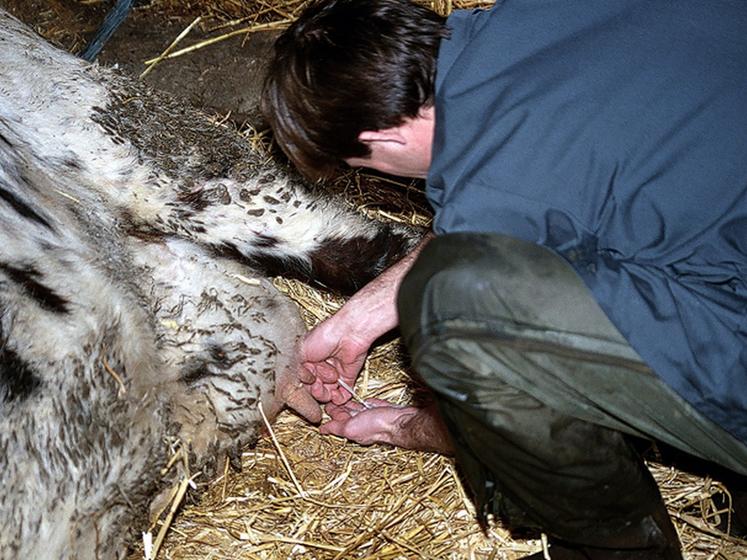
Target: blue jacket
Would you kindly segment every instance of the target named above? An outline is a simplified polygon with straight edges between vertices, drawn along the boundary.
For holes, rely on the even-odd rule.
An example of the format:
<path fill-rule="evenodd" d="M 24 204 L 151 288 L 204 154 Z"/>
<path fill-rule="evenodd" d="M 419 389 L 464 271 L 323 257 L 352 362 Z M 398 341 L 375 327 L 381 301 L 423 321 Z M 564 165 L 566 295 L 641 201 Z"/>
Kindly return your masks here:
<path fill-rule="evenodd" d="M 614 324 L 662 379 L 695 408 L 742 441 L 747 441 L 747 3 L 742 0 L 602 0 L 504 0 L 488 11 L 456 12 L 447 20 L 452 35 L 442 42 L 437 68 L 435 141 L 426 193 L 436 212 L 435 233 L 459 231 L 497 232 L 541 244 L 563 256 L 581 276 Z"/>

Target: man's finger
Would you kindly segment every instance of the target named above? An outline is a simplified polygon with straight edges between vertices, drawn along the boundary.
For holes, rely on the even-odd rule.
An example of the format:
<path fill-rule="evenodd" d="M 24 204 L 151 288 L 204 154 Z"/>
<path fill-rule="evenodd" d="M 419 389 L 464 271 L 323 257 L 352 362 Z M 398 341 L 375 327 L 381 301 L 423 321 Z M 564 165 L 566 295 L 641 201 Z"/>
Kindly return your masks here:
<path fill-rule="evenodd" d="M 311 395 L 319 402 L 325 403 L 330 401 L 330 392 L 328 386 L 326 386 L 317 378 L 311 386 L 310 391 Z"/>
<path fill-rule="evenodd" d="M 338 378 L 338 373 L 337 369 L 334 364 L 333 364 L 328 361 L 317 365 L 316 370 L 317 378 L 321 379 L 325 383 L 336 383 Z"/>
<path fill-rule="evenodd" d="M 336 385 L 330 392 L 330 399 L 334 404 L 339 405 L 345 405 L 346 403 L 350 402 L 352 398 L 352 394 L 348 391 Z"/>
<path fill-rule="evenodd" d="M 334 435 L 344 437 L 344 432 L 345 420 L 332 420 L 320 426 L 320 433 L 327 435 Z"/>
<path fill-rule="evenodd" d="M 366 409 L 365 407 L 356 401 L 351 400 L 339 405 L 332 401 L 325 405 L 325 412 L 331 416 L 339 411 L 344 412 L 350 416 L 354 416 L 361 411 Z"/>
<path fill-rule="evenodd" d="M 357 415 L 363 407 L 357 408 L 351 408 L 349 402 L 341 406 L 330 403 L 325 404 L 324 410 L 333 420 L 347 420 Z"/>

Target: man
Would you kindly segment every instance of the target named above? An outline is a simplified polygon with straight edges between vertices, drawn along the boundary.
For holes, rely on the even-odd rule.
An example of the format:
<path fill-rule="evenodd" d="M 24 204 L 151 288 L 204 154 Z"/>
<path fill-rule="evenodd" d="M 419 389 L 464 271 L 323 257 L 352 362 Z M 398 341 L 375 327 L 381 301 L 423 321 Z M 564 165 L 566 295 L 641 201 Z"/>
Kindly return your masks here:
<path fill-rule="evenodd" d="M 488 11 L 456 12 L 446 20 L 404 0 L 327 0 L 308 9 L 278 40 L 265 90 L 265 110 L 283 150 L 306 175 L 320 177 L 341 161 L 404 176 L 426 178 L 426 194 L 435 211 L 435 238 L 352 297 L 336 315 L 309 333 L 303 349 L 306 383 L 333 419 L 321 429 L 363 443 L 383 442 L 408 447 L 453 451 L 481 514 L 500 514 L 513 527 L 537 528 L 549 533 L 553 559 L 681 559 L 680 546 L 656 486 L 633 445 L 642 438 L 656 440 L 726 468 L 738 485 L 747 471 L 747 53 L 747 9 L 742 2 L 594 0 L 502 1 Z M 399 323 L 416 371 L 434 392 L 436 405 L 423 410 L 380 405 L 368 411 L 350 401 L 337 379 L 353 384 L 371 343 Z"/>

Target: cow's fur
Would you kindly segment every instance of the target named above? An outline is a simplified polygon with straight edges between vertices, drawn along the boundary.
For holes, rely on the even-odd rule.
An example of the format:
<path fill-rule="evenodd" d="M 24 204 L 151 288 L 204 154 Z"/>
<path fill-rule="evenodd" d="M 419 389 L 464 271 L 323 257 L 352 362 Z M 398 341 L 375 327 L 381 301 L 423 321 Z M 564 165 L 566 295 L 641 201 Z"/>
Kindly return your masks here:
<path fill-rule="evenodd" d="M 346 290 L 355 289 L 410 249 L 415 237 L 405 229 L 368 221 L 328 198 L 309 192 L 295 176 L 251 149 L 242 137 L 216 125 L 180 101 L 151 91 L 138 82 L 55 49 L 8 14 L 0 12 L 0 558 L 115 558 L 124 555 L 127 531 L 166 482 L 159 473 L 166 462 L 170 443 L 179 441 L 189 448 L 195 469 L 255 439 L 259 423 L 258 402 L 275 411 L 279 404 L 273 395 L 276 379 L 296 367 L 296 347 L 303 328 L 295 310 L 265 277 L 270 273 L 289 273 Z"/>

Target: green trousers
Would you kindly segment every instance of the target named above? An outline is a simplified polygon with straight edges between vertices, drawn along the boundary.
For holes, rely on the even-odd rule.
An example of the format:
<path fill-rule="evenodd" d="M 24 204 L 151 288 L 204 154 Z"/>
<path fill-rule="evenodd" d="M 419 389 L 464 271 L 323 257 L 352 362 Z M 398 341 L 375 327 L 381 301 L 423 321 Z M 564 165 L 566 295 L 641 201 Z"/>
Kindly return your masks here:
<path fill-rule="evenodd" d="M 416 370 L 435 394 L 440 410 L 454 440 L 457 462 L 473 494 L 479 513 L 500 515 L 515 528 L 538 528 L 560 539 L 591 546 L 606 546 L 624 527 L 634 525 L 662 503 L 657 487 L 630 440 L 636 437 L 656 440 L 743 474 L 747 473 L 747 447 L 699 413 L 658 379 L 608 320 L 587 289 L 568 264 L 547 249 L 506 237 L 482 234 L 453 234 L 435 238 L 425 249 L 402 284 L 398 301 L 401 328 Z"/>

